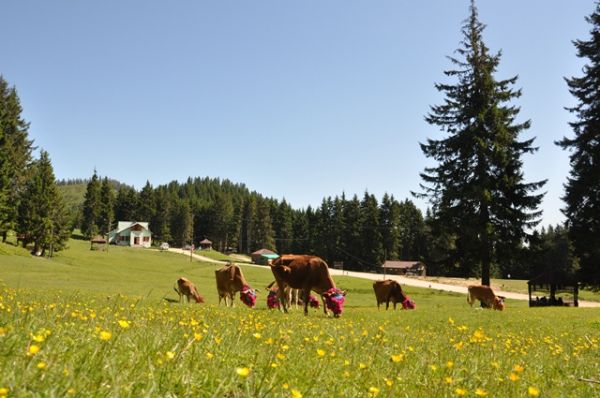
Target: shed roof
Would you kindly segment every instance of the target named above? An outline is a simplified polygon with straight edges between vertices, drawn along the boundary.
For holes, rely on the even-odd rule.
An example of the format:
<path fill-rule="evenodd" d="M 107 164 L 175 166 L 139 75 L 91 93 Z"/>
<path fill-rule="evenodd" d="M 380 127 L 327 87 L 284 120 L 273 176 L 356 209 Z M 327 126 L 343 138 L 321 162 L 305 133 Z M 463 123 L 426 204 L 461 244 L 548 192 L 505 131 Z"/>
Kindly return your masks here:
<path fill-rule="evenodd" d="M 264 249 L 260 249 L 250 254 L 252 255 L 256 255 L 271 254 L 276 254 L 276 253 L 268 249 L 262 248 Z"/>
<path fill-rule="evenodd" d="M 140 225 L 143 229 L 149 230 L 149 223 L 147 222 L 126 221 L 125 221 L 119 221 L 116 230 L 112 231 L 113 232 L 119 233 L 136 225 L 136 224 Z"/>
<path fill-rule="evenodd" d="M 205 239 L 199 242 L 201 245 L 206 244 L 206 245 L 211 244 L 213 243 L 210 240 L 206 239 Z"/>
<path fill-rule="evenodd" d="M 105 244 L 106 243 L 106 239 L 102 236 L 100 235 L 96 235 L 91 239 L 91 243 Z"/>
<path fill-rule="evenodd" d="M 553 285 L 570 286 L 574 286 L 578 285 L 578 282 L 574 276 L 570 275 L 565 272 L 555 271 L 547 271 L 530 279 L 528 282 L 528 285 Z"/>
<path fill-rule="evenodd" d="M 408 269 L 423 266 L 424 268 L 425 264 L 423 262 L 417 261 L 387 261 L 380 267 L 385 268 L 404 269 Z"/>

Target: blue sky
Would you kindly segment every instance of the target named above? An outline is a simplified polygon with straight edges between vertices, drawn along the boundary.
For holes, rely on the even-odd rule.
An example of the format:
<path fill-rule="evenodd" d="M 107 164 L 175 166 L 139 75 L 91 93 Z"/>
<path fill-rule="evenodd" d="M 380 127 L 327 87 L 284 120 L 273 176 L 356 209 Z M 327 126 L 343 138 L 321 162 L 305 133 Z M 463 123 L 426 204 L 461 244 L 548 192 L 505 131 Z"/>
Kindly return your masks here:
<path fill-rule="evenodd" d="M 148 179 L 154 186 L 190 176 L 216 177 L 246 184 L 250 189 L 291 203 L 295 207 L 318 206 L 325 196 L 373 193 L 380 199 L 386 191 L 401 200 L 409 197 L 424 211 L 428 203 L 411 198 L 409 191 L 419 190 L 419 173 L 431 163 L 420 151 L 419 142 L 443 136 L 423 120 L 430 107 L 444 100 L 434 87 L 435 82 L 449 82 L 442 73 L 451 67 L 447 59 L 459 46 L 461 24 L 468 15 L 467 0 L 379 1 L 332 0 L 282 1 L 104 1 L 100 2 L 23 0 L 2 3 L 0 74 L 17 87 L 34 142 L 49 152 L 58 178 L 89 178 L 96 167 L 98 173 L 141 188 Z M 543 224 L 562 222 L 562 190 L 569 170 L 568 155 L 552 142 L 572 133 L 567 123 L 573 118 L 564 108 L 574 103 L 563 77 L 580 76 L 583 60 L 576 57 L 572 39 L 588 39 L 590 27 L 583 19 L 594 10 L 594 1 L 490 0 L 477 2 L 481 21 L 487 25 L 483 38 L 491 51 L 503 51 L 497 79 L 519 75 L 521 121 L 531 119 L 533 125 L 521 138 L 535 137 L 539 152 L 524 158 L 526 181 L 546 179 Z"/>

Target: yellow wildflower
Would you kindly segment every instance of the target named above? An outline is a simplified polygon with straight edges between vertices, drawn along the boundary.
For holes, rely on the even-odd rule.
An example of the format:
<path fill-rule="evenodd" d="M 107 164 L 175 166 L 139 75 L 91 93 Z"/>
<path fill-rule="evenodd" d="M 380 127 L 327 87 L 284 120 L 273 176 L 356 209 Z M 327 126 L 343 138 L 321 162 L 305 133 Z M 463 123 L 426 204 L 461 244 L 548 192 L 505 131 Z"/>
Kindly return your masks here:
<path fill-rule="evenodd" d="M 45 369 L 46 367 L 46 363 L 44 361 L 40 361 L 37 365 L 37 368 L 40 369 Z"/>
<path fill-rule="evenodd" d="M 483 389 L 479 388 L 477 388 L 475 392 L 476 395 L 482 397 L 486 396 L 487 395 L 489 394 Z"/>
<path fill-rule="evenodd" d="M 375 396 L 379 393 L 380 389 L 376 387 L 372 386 L 369 388 L 369 392 Z"/>
<path fill-rule="evenodd" d="M 259 339 L 262 337 L 260 333 L 256 332 L 258 333 L 254 333 L 253 336 L 254 338 Z"/>
<path fill-rule="evenodd" d="M 206 358 L 209 360 L 211 360 L 214 356 L 215 355 L 209 352 L 206 353 Z"/>
<path fill-rule="evenodd" d="M 165 355 L 166 355 L 167 359 L 170 360 L 174 359 L 175 355 L 175 353 L 171 351 L 167 351 Z"/>
<path fill-rule="evenodd" d="M 392 362 L 393 362 L 397 363 L 402 361 L 403 359 L 403 355 L 401 354 L 397 354 L 399 355 L 392 355 L 391 358 Z"/>
<path fill-rule="evenodd" d="M 509 376 L 509 378 L 511 381 L 515 381 L 519 380 L 520 377 L 515 373 L 511 373 Z"/>
<path fill-rule="evenodd" d="M 0 388 L 0 395 L 4 396 L 8 395 L 9 389 L 4 387 L 2 388 Z"/>
<path fill-rule="evenodd" d="M 40 351 L 40 347 L 36 345 L 31 345 L 28 349 L 27 355 L 30 356 L 32 356 L 36 354 Z"/>
<path fill-rule="evenodd" d="M 464 396 L 467 392 L 467 390 L 462 388 L 456 388 L 455 391 L 456 394 L 460 396 Z"/>
<path fill-rule="evenodd" d="M 292 388 L 291 393 L 292 398 L 302 398 L 302 394 L 297 390 Z"/>
<path fill-rule="evenodd" d="M 320 358 L 321 357 L 325 356 L 326 352 L 325 351 L 321 349 L 317 349 L 317 354 Z"/>
<path fill-rule="evenodd" d="M 126 329 L 130 327 L 130 322 L 126 321 L 128 320 L 119 320 L 118 323 L 121 328 Z"/>
<path fill-rule="evenodd" d="M 513 367 L 513 371 L 519 373 L 524 371 L 524 367 L 518 364 Z"/>
<path fill-rule="evenodd" d="M 111 339 L 112 335 L 112 333 L 108 331 L 101 331 L 99 335 L 99 338 L 104 341 L 107 341 Z"/>
<path fill-rule="evenodd" d="M 452 377 L 447 376 L 444 380 L 446 384 L 452 384 L 453 382 L 453 381 Z"/>
<path fill-rule="evenodd" d="M 251 369 L 247 368 L 248 367 L 244 367 L 242 368 L 236 368 L 236 372 L 239 376 L 246 377 L 251 373 Z"/>
<path fill-rule="evenodd" d="M 539 396 L 539 389 L 535 387 L 531 386 L 529 387 L 528 388 L 528 394 L 531 396 L 535 397 Z"/>

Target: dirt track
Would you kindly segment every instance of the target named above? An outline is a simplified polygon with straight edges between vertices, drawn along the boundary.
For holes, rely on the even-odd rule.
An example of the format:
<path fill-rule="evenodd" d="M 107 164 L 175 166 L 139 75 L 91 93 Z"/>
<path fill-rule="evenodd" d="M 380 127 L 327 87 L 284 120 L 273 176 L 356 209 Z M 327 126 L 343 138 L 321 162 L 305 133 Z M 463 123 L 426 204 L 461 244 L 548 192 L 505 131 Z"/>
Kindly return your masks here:
<path fill-rule="evenodd" d="M 387 275 L 385 279 L 393 279 L 404 285 L 459 293 L 467 295 L 467 287 L 455 285 L 431 282 L 395 275 Z M 377 274 L 349 271 L 344 271 L 330 268 L 330 274 L 338 276 L 348 276 L 371 280 L 383 280 L 383 274 Z M 529 299 L 527 294 L 516 293 L 512 292 L 498 291 L 494 290 L 496 294 L 510 299 L 527 301 Z M 199 261 L 209 262 L 219 264 L 225 264 L 225 261 L 214 260 L 197 254 L 193 254 L 193 258 Z M 579 301 L 579 307 L 587 307 L 600 308 L 600 303 L 587 301 Z M 189 256 L 189 250 L 171 248 L 169 251 Z M 264 267 L 265 266 L 243 263 L 244 266 Z"/>

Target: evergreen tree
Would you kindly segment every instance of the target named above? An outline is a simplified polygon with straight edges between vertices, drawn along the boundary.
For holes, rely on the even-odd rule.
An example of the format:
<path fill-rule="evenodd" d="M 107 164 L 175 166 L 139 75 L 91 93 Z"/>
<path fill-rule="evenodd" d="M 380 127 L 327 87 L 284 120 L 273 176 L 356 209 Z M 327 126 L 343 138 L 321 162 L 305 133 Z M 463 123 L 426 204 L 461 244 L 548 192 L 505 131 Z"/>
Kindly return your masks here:
<path fill-rule="evenodd" d="M 29 124 L 21 118 L 22 109 L 15 87 L 9 88 L 8 83 L 0 75 L 0 232 L 5 242 L 8 230 L 16 230 L 19 200 L 31 172 L 32 150 L 33 141 L 28 138 L 28 132 Z"/>
<path fill-rule="evenodd" d="M 149 181 L 147 181 L 145 185 L 140 192 L 138 196 L 138 206 L 135 220 L 139 221 L 148 222 L 153 219 L 156 211 L 156 206 L 154 194 L 154 191 Z"/>
<path fill-rule="evenodd" d="M 53 169 L 47 152 L 41 150 L 40 158 L 34 165 L 32 176 L 26 186 L 19 208 L 18 232 L 25 237 L 24 246 L 28 243 L 33 242 L 33 253 L 44 256 L 48 248 L 52 251 L 61 249 L 69 236 L 66 215 L 60 194 L 56 186 Z"/>
<path fill-rule="evenodd" d="M 425 250 L 424 227 L 424 221 L 421 211 L 415 206 L 413 202 L 408 199 L 398 205 L 400 222 L 399 235 L 400 246 L 399 250 L 400 254 L 400 259 L 405 260 L 423 260 Z"/>
<path fill-rule="evenodd" d="M 115 222 L 114 213 L 114 209 L 115 197 L 112 186 L 109 182 L 107 177 L 104 177 L 100 190 L 100 207 L 98 217 L 98 227 L 100 235 L 105 235 L 112 229 Z"/>
<path fill-rule="evenodd" d="M 83 214 L 81 226 L 81 230 L 85 237 L 89 239 L 100 232 L 100 226 L 98 225 L 100 220 L 101 198 L 101 185 L 95 169 L 94 173 L 90 181 L 87 186 L 83 207 Z"/>
<path fill-rule="evenodd" d="M 273 220 L 273 226 L 276 239 L 276 246 L 277 252 L 282 254 L 291 253 L 294 241 L 293 236 L 293 210 L 284 198 L 281 203 L 276 208 L 275 216 Z"/>
<path fill-rule="evenodd" d="M 136 217 L 137 212 L 138 196 L 137 192 L 132 187 L 124 186 L 119 187 L 119 188 L 115 202 L 115 217 L 116 221 L 138 221 Z"/>
<path fill-rule="evenodd" d="M 150 229 L 153 234 L 153 240 L 157 242 L 167 242 L 171 241 L 170 225 L 171 213 L 171 202 L 167 190 L 164 188 L 158 188 L 155 192 L 155 196 L 156 212 L 154 213 L 154 217 L 150 222 Z"/>
<path fill-rule="evenodd" d="M 569 230 L 569 236 L 573 243 L 575 252 L 580 259 L 582 281 L 588 285 L 600 287 L 600 2 L 596 2 L 596 10 L 585 20 L 592 25 L 590 40 L 578 40 L 574 42 L 578 57 L 589 59 L 583 70 L 584 76 L 567 79 L 570 92 L 577 100 L 577 105 L 568 110 L 577 116 L 577 120 L 570 124 L 575 134 L 574 138 L 563 138 L 558 144 L 564 149 L 571 150 L 570 161 L 571 170 L 565 186 L 564 200 L 566 205 L 563 211 L 567 219 L 566 224 Z"/>
<path fill-rule="evenodd" d="M 361 257 L 362 259 L 362 241 L 361 230 L 362 226 L 361 217 L 361 207 L 357 195 L 354 195 L 352 199 L 346 202 L 344 206 L 344 228 L 342 244 L 344 267 L 348 269 L 361 270 L 362 266 Z"/>
<path fill-rule="evenodd" d="M 308 220 L 307 211 L 300 210 L 293 213 L 293 236 L 294 238 L 291 245 L 290 253 L 311 253 L 309 242 L 309 224 Z"/>
<path fill-rule="evenodd" d="M 445 104 L 432 107 L 426 121 L 448 133 L 448 137 L 440 140 L 428 139 L 426 144 L 420 144 L 425 155 L 437 161 L 439 166 L 425 169 L 421 176 L 425 184 L 420 185 L 425 192 L 416 196 L 429 198 L 432 204 L 433 216 L 438 219 L 450 233 L 457 235 L 455 256 L 467 273 L 481 273 L 482 284 L 489 285 L 491 268 L 500 259 L 511 256 L 526 236 L 524 229 L 537 225 L 541 212 L 537 210 L 543 195 L 533 194 L 546 182 L 524 183 L 521 158 L 523 154 L 535 152 L 536 148 L 532 147 L 533 139 L 518 142 L 518 134 L 530 127 L 530 122 L 515 123 L 520 108 L 506 104 L 511 100 L 520 97 L 521 92 L 510 88 L 516 81 L 517 77 L 505 80 L 495 80 L 494 75 L 500 60 L 500 53 L 491 55 L 482 38 L 484 26 L 480 23 L 475 5 L 472 0 L 470 17 L 463 25 L 463 47 L 456 50 L 464 59 L 450 58 L 456 69 L 444 73 L 459 81 L 454 85 L 437 83 L 436 88 L 446 95 Z"/>
<path fill-rule="evenodd" d="M 181 201 L 175 205 L 170 228 L 173 241 L 171 242 L 177 246 L 184 247 L 185 245 L 193 243 L 193 216 L 189 204 L 185 201 Z"/>
<path fill-rule="evenodd" d="M 361 242 L 362 249 L 361 258 L 364 260 L 363 265 L 363 270 L 378 270 L 382 264 L 383 254 L 383 249 L 381 243 L 381 233 L 379 227 L 379 210 L 377 200 L 374 195 L 370 195 L 366 191 L 360 205 L 361 217 Z"/>
<path fill-rule="evenodd" d="M 253 221 L 253 229 L 252 234 L 254 242 L 254 247 L 250 249 L 253 251 L 263 248 L 275 250 L 274 237 L 271 221 L 270 210 L 270 206 L 267 200 L 261 199 L 257 201 L 255 217 Z"/>
<path fill-rule="evenodd" d="M 384 252 L 384 260 L 394 260 L 399 259 L 400 235 L 400 207 L 393 197 L 385 193 L 382 199 L 379 212 L 380 216 L 379 222 L 382 240 L 382 244 Z"/>

